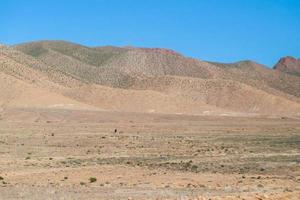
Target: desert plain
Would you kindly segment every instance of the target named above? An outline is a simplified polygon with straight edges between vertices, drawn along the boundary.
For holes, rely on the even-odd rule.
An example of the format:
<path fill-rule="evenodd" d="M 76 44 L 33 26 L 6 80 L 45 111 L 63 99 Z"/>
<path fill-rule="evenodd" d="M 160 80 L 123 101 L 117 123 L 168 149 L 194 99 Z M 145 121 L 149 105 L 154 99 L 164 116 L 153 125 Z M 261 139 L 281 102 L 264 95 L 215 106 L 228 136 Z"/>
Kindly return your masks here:
<path fill-rule="evenodd" d="M 1 154 L 0 165 L 0 199 L 298 199 L 300 195 L 300 126 L 298 118 L 247 117 L 170 115 L 162 114 L 148 114 L 54 109 L 50 110 L 18 109 L 5 110 L 1 117 L 0 126 L 0 150 Z"/>

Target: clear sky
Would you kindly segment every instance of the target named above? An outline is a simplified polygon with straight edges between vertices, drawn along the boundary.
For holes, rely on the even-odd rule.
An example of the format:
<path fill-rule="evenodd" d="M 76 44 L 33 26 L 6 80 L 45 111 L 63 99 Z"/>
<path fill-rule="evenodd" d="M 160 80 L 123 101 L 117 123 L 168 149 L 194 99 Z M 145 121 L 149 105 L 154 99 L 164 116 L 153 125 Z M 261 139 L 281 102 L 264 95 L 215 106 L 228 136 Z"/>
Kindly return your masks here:
<path fill-rule="evenodd" d="M 92 46 L 112 45 L 121 46 L 161 47 L 173 49 L 187 56 L 211 61 L 228 62 L 249 59 L 270 66 L 277 62 L 280 57 L 288 55 L 300 58 L 300 0 L 17 0 L 0 0 L 0 43 L 10 45 L 33 40 L 65 40 Z"/>

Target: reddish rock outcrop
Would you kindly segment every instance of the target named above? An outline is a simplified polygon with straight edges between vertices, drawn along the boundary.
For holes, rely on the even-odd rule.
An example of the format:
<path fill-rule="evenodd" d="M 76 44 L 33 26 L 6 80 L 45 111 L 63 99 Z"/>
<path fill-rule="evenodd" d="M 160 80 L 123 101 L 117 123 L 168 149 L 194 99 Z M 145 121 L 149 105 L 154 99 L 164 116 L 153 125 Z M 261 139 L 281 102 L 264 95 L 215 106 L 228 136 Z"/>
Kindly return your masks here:
<path fill-rule="evenodd" d="M 279 70 L 284 72 L 300 74 L 300 59 L 297 59 L 293 57 L 287 56 L 288 57 L 281 58 L 278 63 L 274 66 L 274 69 Z"/>

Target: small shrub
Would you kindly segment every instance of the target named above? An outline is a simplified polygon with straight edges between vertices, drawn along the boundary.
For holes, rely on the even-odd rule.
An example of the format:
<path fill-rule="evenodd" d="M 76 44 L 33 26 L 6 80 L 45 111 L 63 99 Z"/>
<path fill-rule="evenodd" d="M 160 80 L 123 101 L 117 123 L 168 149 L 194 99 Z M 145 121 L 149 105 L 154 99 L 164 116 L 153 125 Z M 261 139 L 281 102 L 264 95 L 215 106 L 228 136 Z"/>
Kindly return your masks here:
<path fill-rule="evenodd" d="M 90 177 L 89 179 L 90 183 L 96 182 L 97 180 L 98 179 L 94 177 Z"/>
<path fill-rule="evenodd" d="M 197 165 L 193 165 L 191 168 L 192 173 L 193 172 L 197 172 L 198 170 L 198 166 Z"/>

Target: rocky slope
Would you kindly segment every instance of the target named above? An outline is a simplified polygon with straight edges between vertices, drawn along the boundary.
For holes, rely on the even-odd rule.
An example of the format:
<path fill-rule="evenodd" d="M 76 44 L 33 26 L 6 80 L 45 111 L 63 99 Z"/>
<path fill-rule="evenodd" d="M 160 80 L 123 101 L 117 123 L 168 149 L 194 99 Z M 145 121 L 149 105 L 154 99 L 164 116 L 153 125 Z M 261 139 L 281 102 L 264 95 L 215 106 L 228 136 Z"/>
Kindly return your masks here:
<path fill-rule="evenodd" d="M 0 109 L 13 108 L 42 108 L 65 109 L 95 109 L 95 107 L 82 103 L 67 97 L 50 91 L 46 89 L 39 88 L 27 83 L 7 74 L 0 72 Z"/>
<path fill-rule="evenodd" d="M 40 91 L 46 91 L 60 101 L 72 102 L 80 106 L 100 109 L 136 112 L 152 112 L 194 114 L 274 114 L 278 115 L 289 114 L 298 115 L 300 111 L 300 77 L 284 72 L 277 66 L 275 70 L 251 61 L 245 61 L 229 64 L 206 62 L 186 57 L 171 50 L 155 48 L 113 47 L 87 47 L 62 41 L 43 41 L 22 44 L 11 47 L 0 46 L 0 72 L 3 77 L 10 77 L 22 82 L 27 87 L 36 88 L 29 90 L 37 92 L 28 92 L 24 89 L 24 94 L 34 97 L 41 97 Z M 37 100 L 25 105 L 33 107 L 37 105 Z M 5 101 L 12 101 L 17 98 L 21 101 L 18 95 Z M 20 86 L 10 88 L 9 91 L 13 91 Z M 58 102 L 50 102 L 51 106 Z M 5 84 L 7 79 L 2 79 Z M 7 103 L 7 105 L 16 105 Z"/>

